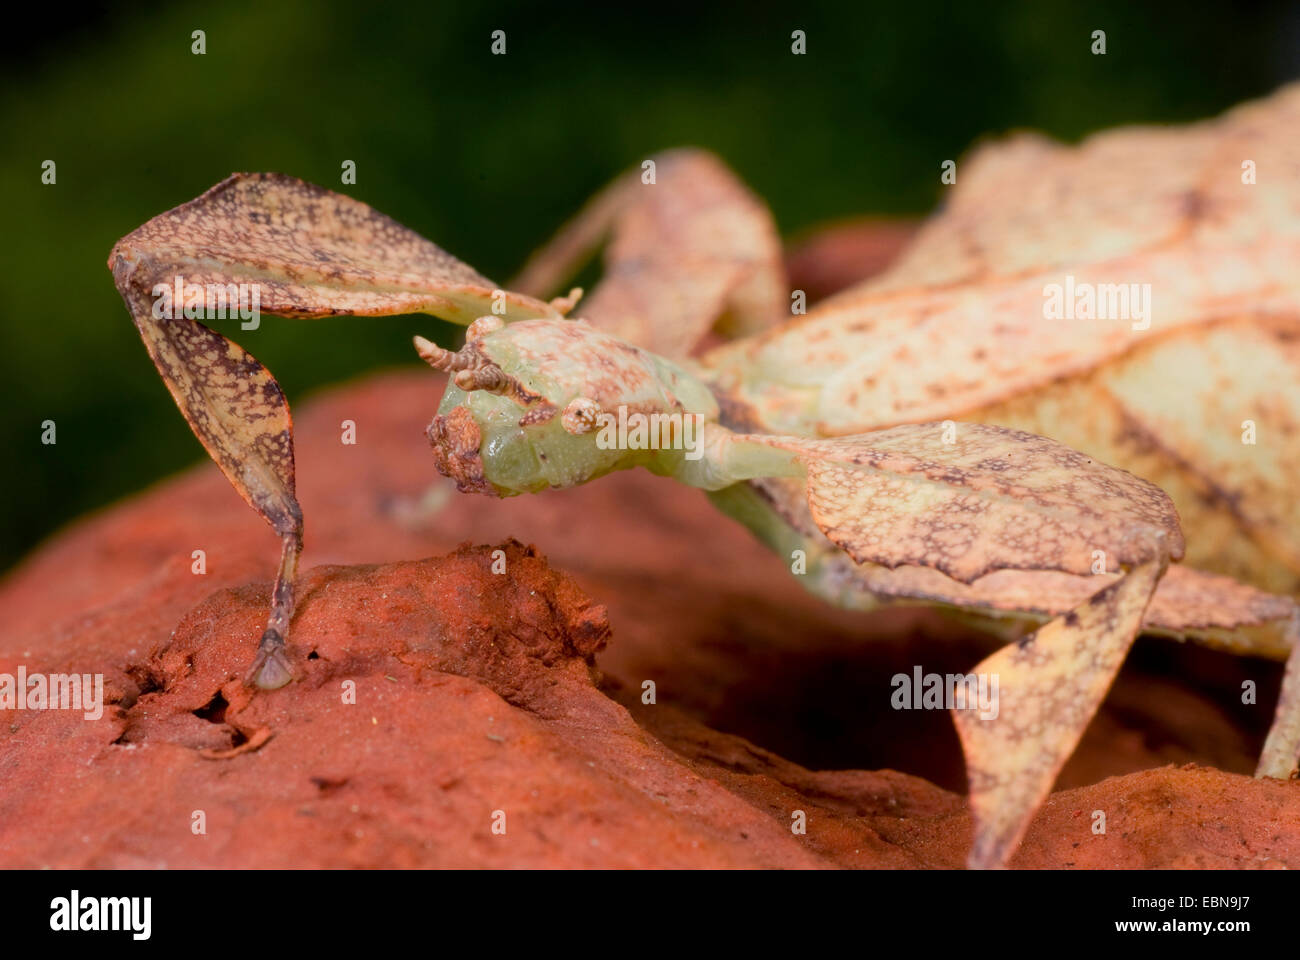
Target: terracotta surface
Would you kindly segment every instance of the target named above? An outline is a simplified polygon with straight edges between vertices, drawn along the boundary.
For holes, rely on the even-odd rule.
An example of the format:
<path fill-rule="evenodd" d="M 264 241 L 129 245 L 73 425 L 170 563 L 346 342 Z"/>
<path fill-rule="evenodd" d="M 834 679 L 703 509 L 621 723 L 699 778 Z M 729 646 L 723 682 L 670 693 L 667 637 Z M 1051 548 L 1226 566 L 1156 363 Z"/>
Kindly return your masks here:
<path fill-rule="evenodd" d="M 959 748 L 946 713 L 892 711 L 889 678 L 900 670 L 965 671 L 997 644 L 922 609 L 846 615 L 805 595 L 782 563 L 709 506 L 702 494 L 637 471 L 581 488 L 507 501 L 458 494 L 434 473 L 423 432 L 441 394 L 440 377 L 413 369 L 369 378 L 297 404 L 299 495 L 308 521 L 302 597 L 290 644 L 301 681 L 254 697 L 238 683 L 261 629 L 278 544 L 209 462 L 57 534 L 0 583 L 0 671 L 103 672 L 111 705 L 96 722 L 63 711 L 0 713 L 0 864 L 11 866 L 960 866 L 970 837 Z M 1276 697 L 1280 666 L 1143 638 L 1013 863 L 1021 867 L 1300 866 L 1300 784 L 1249 779 Z M 1239 703 L 1244 679 L 1259 683 L 1258 705 Z M 357 445 L 340 444 L 342 420 L 357 422 Z M 196 549 L 206 551 L 206 575 L 190 572 Z M 796 810 L 807 815 L 806 835 L 790 830 Z M 1106 835 L 1091 833 L 1096 810 L 1106 813 Z M 504 550 L 506 574 L 493 573 L 493 549 Z M 506 834 L 492 833 L 494 811 L 504 811 Z M 644 682 L 655 682 L 655 704 L 641 703 Z M 194 834 L 195 811 L 203 811 L 206 833 Z"/>

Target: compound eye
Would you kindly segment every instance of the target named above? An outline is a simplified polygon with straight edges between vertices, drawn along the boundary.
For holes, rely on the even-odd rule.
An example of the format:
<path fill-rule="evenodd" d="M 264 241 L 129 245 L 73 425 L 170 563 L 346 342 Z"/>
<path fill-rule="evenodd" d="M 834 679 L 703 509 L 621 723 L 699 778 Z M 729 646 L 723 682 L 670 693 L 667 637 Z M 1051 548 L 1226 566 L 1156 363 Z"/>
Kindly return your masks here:
<path fill-rule="evenodd" d="M 584 397 L 577 397 L 568 404 L 562 416 L 562 426 L 569 433 L 573 435 L 580 435 L 588 433 L 595 428 L 601 408 L 595 401 Z"/>

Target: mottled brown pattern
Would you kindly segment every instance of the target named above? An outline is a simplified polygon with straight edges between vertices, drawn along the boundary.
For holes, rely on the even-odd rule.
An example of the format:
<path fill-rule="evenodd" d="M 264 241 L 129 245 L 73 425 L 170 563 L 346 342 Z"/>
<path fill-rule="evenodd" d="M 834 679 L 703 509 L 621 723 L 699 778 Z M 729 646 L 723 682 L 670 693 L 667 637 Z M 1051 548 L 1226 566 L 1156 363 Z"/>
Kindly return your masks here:
<path fill-rule="evenodd" d="M 424 238 L 361 202 L 292 177 L 272 173 L 234 174 L 197 198 L 152 219 L 120 241 L 110 256 L 110 267 L 120 259 L 141 264 L 141 278 L 155 282 L 180 274 L 193 283 L 257 282 L 260 286 L 262 310 L 282 316 L 373 315 L 428 312 L 465 324 L 492 310 L 495 284 Z M 501 300 L 511 318 L 558 315 L 548 304 L 508 291 Z"/>
<path fill-rule="evenodd" d="M 481 432 L 469 411 L 463 407 L 456 407 L 447 414 L 435 416 L 427 431 L 438 471 L 456 482 L 457 488 L 461 492 L 494 493 L 490 483 L 486 480 L 480 454 Z"/>
<path fill-rule="evenodd" d="M 1065 616 L 1053 620 L 1023 641 L 1006 646 L 973 668 L 976 674 L 998 678 L 998 712 L 994 718 L 969 709 L 952 711 L 966 757 L 971 811 L 976 822 L 975 841 L 967 864 L 976 869 L 1005 865 L 1110 686 L 1131 645 L 1152 592 L 1168 561 L 1164 556 L 1151 558 Z"/>
<path fill-rule="evenodd" d="M 511 286 L 540 297 L 555 291 L 608 235 L 604 275 L 596 290 L 581 304 L 581 313 L 591 324 L 665 357 L 676 358 L 688 355 L 720 320 L 731 336 L 758 332 L 788 313 L 789 296 L 782 267 L 780 241 L 768 209 L 712 153 L 684 148 L 655 156 L 656 183 L 643 184 L 641 167 L 627 172 L 598 195 L 543 248 L 535 253 Z"/>
<path fill-rule="evenodd" d="M 1290 86 L 1264 101 L 1239 107 L 1221 118 L 1178 129 L 1134 128 L 1105 132 L 1071 148 L 1029 134 L 984 147 L 962 165 L 944 208 L 889 271 L 818 305 L 806 316 L 755 338 L 721 348 L 704 358 L 718 379 L 760 410 L 769 431 L 846 435 L 889 424 L 958 415 L 1060 377 L 1094 368 L 1145 341 L 1181 327 L 1227 319 L 1242 313 L 1300 319 L 1300 287 L 1294 265 L 1300 258 L 1300 86 Z M 1081 283 L 1147 283 L 1153 288 L 1150 329 L 1133 331 L 1130 319 L 1046 320 L 1043 286 L 1063 282 L 1067 273 Z M 1258 183 L 1243 186 L 1241 164 L 1247 158 L 1258 165 Z"/>
<path fill-rule="evenodd" d="M 911 565 L 889 568 L 878 564 L 858 562 L 828 540 L 819 562 L 825 567 L 823 588 L 845 598 L 857 593 L 869 607 L 875 599 L 939 603 L 991 616 L 1012 615 L 1048 619 L 1079 606 L 1101 587 L 1115 582 L 1121 574 L 1078 575 L 1052 570 L 998 570 L 964 584 L 935 569 Z M 1181 639 L 1188 639 L 1230 652 L 1284 660 L 1292 650 L 1289 632 L 1298 607 L 1290 597 L 1268 593 L 1226 577 L 1174 563 L 1159 582 L 1143 619 L 1142 629 Z M 770 478 L 751 483 L 756 492 L 794 529 L 813 544 L 824 536 L 812 518 L 803 482 L 786 478 Z"/>
<path fill-rule="evenodd" d="M 1090 574 L 1096 550 L 1104 551 L 1107 571 L 1149 559 L 1157 548 L 1171 556 L 1182 556 L 1183 542 L 1173 505 L 1160 489 L 1132 475 L 1097 462 L 1045 438 L 1006 429 L 975 424 L 957 424 L 954 444 L 944 443 L 945 425 L 935 423 L 903 426 L 854 438 L 823 440 L 746 435 L 742 439 L 795 450 L 807 467 L 809 505 L 819 528 L 858 562 L 894 567 L 906 564 L 930 567 L 966 584 L 998 569 L 1058 570 L 1075 574 Z"/>
<path fill-rule="evenodd" d="M 1099 384 L 1123 406 L 1128 416 L 1149 436 L 1155 438 L 1165 456 L 1192 475 L 1199 491 L 1210 501 L 1231 513 L 1244 543 L 1226 548 L 1239 551 L 1252 543 L 1263 556 L 1263 562 L 1300 579 L 1300 500 L 1295 495 L 1296 476 L 1300 475 L 1300 343 L 1294 339 L 1300 327 L 1300 317 L 1287 320 L 1244 319 L 1172 334 L 1099 372 Z M 1243 443 L 1243 423 L 1249 419 L 1254 425 L 1255 443 Z"/>
<path fill-rule="evenodd" d="M 1289 395 L 1300 389 L 1300 361 L 1285 375 L 1286 351 L 1269 352 L 1266 326 L 1245 319 L 1204 328 L 1188 329 L 1151 342 L 1101 369 L 1061 380 L 973 413 L 969 418 L 1045 435 L 1155 483 L 1173 499 L 1188 538 L 1184 564 L 1231 577 L 1274 593 L 1300 592 L 1300 566 L 1290 559 L 1300 547 L 1300 503 L 1283 491 L 1300 447 L 1287 439 L 1285 412 Z M 1241 443 L 1241 422 L 1248 417 L 1258 424 L 1259 443 L 1253 447 Z M 1203 381 L 1201 371 L 1212 366 L 1217 374 Z"/>
<path fill-rule="evenodd" d="M 294 460 L 289 410 L 278 384 L 266 369 L 238 345 L 196 321 L 179 317 L 168 320 L 153 320 L 149 277 L 140 278 L 129 261 L 120 258 L 115 265 L 114 276 L 150 355 L 177 404 L 201 442 L 242 496 L 280 533 L 289 533 L 301 525 L 301 515 L 294 497 Z"/>

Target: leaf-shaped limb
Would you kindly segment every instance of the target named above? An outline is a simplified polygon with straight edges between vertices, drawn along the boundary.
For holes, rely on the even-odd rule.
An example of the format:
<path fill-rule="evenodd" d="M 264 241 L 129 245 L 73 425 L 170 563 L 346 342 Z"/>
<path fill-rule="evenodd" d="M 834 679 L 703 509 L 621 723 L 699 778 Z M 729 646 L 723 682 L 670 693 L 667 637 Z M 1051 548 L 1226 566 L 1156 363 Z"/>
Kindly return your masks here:
<path fill-rule="evenodd" d="M 973 709 L 952 710 L 965 755 L 975 836 L 967 864 L 973 869 L 1004 867 L 1104 697 L 1129 650 L 1168 557 L 1152 557 L 1066 615 L 1054 619 L 1021 642 L 1008 645 L 976 666 L 975 674 L 997 679 L 997 710 L 987 716 Z"/>
<path fill-rule="evenodd" d="M 466 325 L 499 304 L 505 320 L 559 316 L 549 304 L 503 289 L 418 234 L 360 201 L 283 174 L 234 174 L 195 199 L 153 218 L 118 242 L 109 258 L 116 277 L 119 261 L 125 261 L 137 286 L 180 275 L 197 284 L 257 283 L 263 312 L 289 317 L 340 315 L 376 316 L 423 312 Z"/>
<path fill-rule="evenodd" d="M 543 247 L 533 255 L 510 286 L 540 297 L 555 293 L 609 238 L 603 279 L 582 304 L 582 317 L 597 327 L 668 358 L 686 357 L 721 319 L 725 336 L 742 336 L 765 329 L 788 311 L 780 241 L 770 212 L 716 156 L 702 150 L 680 149 L 655 156 L 655 183 L 644 183 L 640 169 L 627 172 L 599 193 Z"/>
<path fill-rule="evenodd" d="M 115 281 L 156 367 L 193 431 L 239 493 L 282 537 L 282 555 L 269 618 L 253 671 L 260 686 L 279 686 L 291 678 L 282 650 L 293 608 L 293 581 L 301 545 L 302 513 L 295 496 L 292 427 L 287 401 L 271 373 L 237 344 L 183 314 L 184 303 L 172 303 L 171 316 L 154 314 L 155 287 L 255 285 L 259 309 L 286 316 L 369 315 L 426 312 L 466 324 L 500 303 L 509 319 L 559 315 L 552 306 L 517 294 L 501 293 L 487 279 L 411 231 L 360 202 L 290 177 L 272 174 L 236 174 L 189 202 L 150 220 L 116 244 L 108 259 Z"/>
<path fill-rule="evenodd" d="M 1080 575 L 1098 569 L 1119 574 L 1113 582 L 1101 584 L 1078 606 L 1046 624 L 1031 637 L 992 656 L 975 670 L 998 679 L 998 709 L 989 718 L 963 710 L 955 713 L 967 764 L 977 834 L 969 865 L 980 868 L 1004 866 L 1105 695 L 1139 629 L 1145 611 L 1172 554 L 1182 554 L 1181 534 L 1171 501 L 1155 486 L 1042 437 L 986 425 L 960 424 L 954 432 L 936 423 L 905 426 L 835 441 L 739 434 L 732 439 L 743 451 L 731 453 L 737 466 L 751 444 L 788 451 L 804 469 L 809 515 L 821 532 L 858 564 L 928 568 L 965 585 L 999 571 L 1041 571 Z"/>
<path fill-rule="evenodd" d="M 734 437 L 740 445 L 763 445 L 788 451 L 805 467 L 811 516 L 825 535 L 858 562 L 893 567 L 913 565 L 935 569 L 965 584 L 994 571 L 1007 569 L 1056 570 L 1080 575 L 1092 572 L 1100 561 L 1109 572 L 1150 559 L 1155 541 L 1172 559 L 1183 555 L 1183 541 L 1174 506 L 1159 488 L 1126 472 L 1098 462 L 1047 438 L 987 425 L 962 423 L 950 431 L 938 423 L 907 425 L 853 437 L 821 440 L 748 434 Z"/>
<path fill-rule="evenodd" d="M 935 569 L 912 565 L 893 567 L 858 562 L 821 532 L 810 513 L 804 480 L 782 476 L 736 484 L 712 495 L 716 504 L 784 557 L 799 548 L 807 557 L 807 572 L 798 579 L 812 592 L 835 605 L 853 609 L 873 609 L 885 603 L 923 603 L 969 614 L 988 630 L 1002 619 L 1037 625 L 1074 608 L 1122 575 L 1114 573 L 1078 575 L 1052 570 L 999 569 L 964 584 Z M 1298 605 L 1289 597 L 1270 593 L 1229 578 L 1174 563 L 1160 581 L 1142 622 L 1143 631 L 1194 642 L 1225 652 L 1285 660 L 1293 648 L 1289 636 Z"/>

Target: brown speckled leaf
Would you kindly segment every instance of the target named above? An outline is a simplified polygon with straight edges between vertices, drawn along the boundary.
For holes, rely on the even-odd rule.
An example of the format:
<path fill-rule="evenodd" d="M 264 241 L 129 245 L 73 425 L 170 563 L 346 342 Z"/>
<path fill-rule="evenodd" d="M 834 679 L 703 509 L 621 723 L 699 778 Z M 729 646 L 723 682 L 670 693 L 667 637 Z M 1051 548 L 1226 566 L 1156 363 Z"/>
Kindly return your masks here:
<path fill-rule="evenodd" d="M 780 243 L 770 212 L 713 154 L 686 148 L 655 156 L 656 182 L 644 184 L 640 168 L 627 172 L 600 193 L 542 249 L 534 254 L 511 286 L 540 297 L 554 293 L 608 236 L 603 279 L 576 312 L 592 324 L 660 355 L 675 358 L 688 355 L 721 317 L 728 334 L 747 334 L 762 330 L 788 312 Z"/>
<path fill-rule="evenodd" d="M 997 678 L 997 715 L 988 717 L 973 709 L 952 710 L 965 755 L 976 835 L 968 863 L 971 868 L 1004 867 L 1108 689 L 1128 651 L 1156 583 L 1168 562 L 1165 557 L 1153 557 L 1098 593 L 1079 608 L 1044 625 L 1032 636 L 1003 648 L 973 668 L 976 674 Z"/>
<path fill-rule="evenodd" d="M 1056 570 L 1076 574 L 1090 574 L 1102 550 L 1107 571 L 1148 560 L 1155 552 L 1180 557 L 1184 546 L 1173 505 L 1159 488 L 1045 438 L 1007 429 L 975 424 L 956 424 L 954 443 L 946 443 L 943 423 L 906 425 L 857 437 L 823 440 L 749 435 L 741 439 L 795 451 L 806 466 L 811 515 L 824 534 L 858 562 L 887 566 L 916 565 L 933 568 L 965 584 L 998 569 Z"/>

